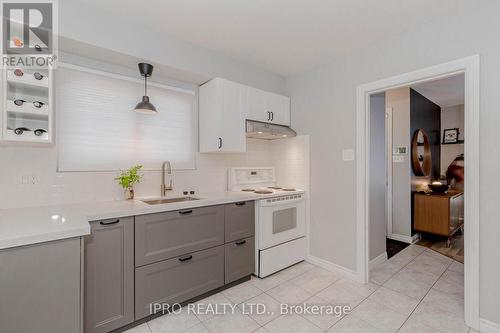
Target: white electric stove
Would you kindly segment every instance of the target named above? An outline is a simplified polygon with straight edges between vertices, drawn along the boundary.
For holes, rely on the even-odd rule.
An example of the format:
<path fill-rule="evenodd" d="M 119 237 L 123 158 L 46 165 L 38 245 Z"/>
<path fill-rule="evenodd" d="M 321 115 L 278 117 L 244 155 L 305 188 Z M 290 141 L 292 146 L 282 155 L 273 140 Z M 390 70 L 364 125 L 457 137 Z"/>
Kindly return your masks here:
<path fill-rule="evenodd" d="M 229 169 L 229 190 L 251 192 L 259 195 L 260 199 L 256 201 L 255 210 L 256 219 L 255 223 L 256 259 L 255 274 L 260 277 L 264 277 L 304 260 L 306 256 L 306 216 L 305 191 L 288 186 L 277 186 L 276 182 L 275 171 L 273 167 L 240 167 Z"/>

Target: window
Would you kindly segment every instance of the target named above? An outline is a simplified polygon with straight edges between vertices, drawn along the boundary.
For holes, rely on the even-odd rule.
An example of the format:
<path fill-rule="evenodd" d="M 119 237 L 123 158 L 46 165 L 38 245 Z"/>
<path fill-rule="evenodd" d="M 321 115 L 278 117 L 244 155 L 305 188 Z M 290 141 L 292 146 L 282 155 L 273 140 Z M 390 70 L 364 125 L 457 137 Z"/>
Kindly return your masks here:
<path fill-rule="evenodd" d="M 175 169 L 194 169 L 197 137 L 196 97 L 195 91 L 160 85 L 148 82 L 148 94 L 158 111 L 158 115 L 144 115 L 132 111 L 136 104 L 143 97 L 144 81 L 68 65 L 56 69 L 56 94 L 58 167 L 59 171 L 108 171 L 124 169 L 136 164 L 142 164 L 145 169 L 158 169 L 163 161 L 169 160 Z"/>

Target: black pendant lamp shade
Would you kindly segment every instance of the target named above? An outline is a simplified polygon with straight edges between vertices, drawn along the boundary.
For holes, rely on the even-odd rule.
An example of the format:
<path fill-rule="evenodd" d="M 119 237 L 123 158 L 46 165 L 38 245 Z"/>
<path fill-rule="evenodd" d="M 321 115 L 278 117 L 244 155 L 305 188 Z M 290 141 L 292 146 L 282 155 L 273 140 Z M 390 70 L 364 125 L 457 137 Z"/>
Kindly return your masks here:
<path fill-rule="evenodd" d="M 150 103 L 149 98 L 147 95 L 147 78 L 151 76 L 152 74 L 153 69 L 153 65 L 146 63 L 139 63 L 138 66 L 140 72 L 143 77 L 144 75 L 145 83 L 145 90 L 143 98 L 142 96 L 142 101 L 138 103 L 134 109 L 135 112 L 146 114 L 157 114 L 157 111 L 153 104 Z"/>

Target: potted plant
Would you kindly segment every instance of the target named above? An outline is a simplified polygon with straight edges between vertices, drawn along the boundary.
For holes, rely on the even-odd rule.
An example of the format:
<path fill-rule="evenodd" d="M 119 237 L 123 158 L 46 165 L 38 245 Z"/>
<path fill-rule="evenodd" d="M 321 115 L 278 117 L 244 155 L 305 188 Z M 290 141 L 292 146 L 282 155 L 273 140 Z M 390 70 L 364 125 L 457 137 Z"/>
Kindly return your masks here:
<path fill-rule="evenodd" d="M 125 195 L 127 199 L 134 199 L 134 191 L 133 186 L 140 181 L 143 176 L 139 174 L 139 171 L 142 167 L 142 165 L 136 165 L 124 171 L 121 171 L 118 177 L 115 178 L 125 191 Z"/>

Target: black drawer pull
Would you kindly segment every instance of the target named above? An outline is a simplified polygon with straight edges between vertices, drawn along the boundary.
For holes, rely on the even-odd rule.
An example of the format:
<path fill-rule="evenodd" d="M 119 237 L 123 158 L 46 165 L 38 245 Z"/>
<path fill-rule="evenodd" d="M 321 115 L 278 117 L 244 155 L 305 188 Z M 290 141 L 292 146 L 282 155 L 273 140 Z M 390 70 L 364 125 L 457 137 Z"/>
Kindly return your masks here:
<path fill-rule="evenodd" d="M 242 206 L 246 204 L 246 202 L 238 202 L 236 203 L 235 204 L 235 205 L 240 206 Z"/>
<path fill-rule="evenodd" d="M 192 259 L 192 255 L 190 255 L 188 256 L 184 257 L 177 259 L 182 262 L 187 261 Z"/>
<path fill-rule="evenodd" d="M 109 225 L 116 224 L 120 222 L 120 219 L 116 219 L 118 220 L 110 221 L 106 221 L 108 222 L 102 221 L 99 223 L 102 225 Z"/>
<path fill-rule="evenodd" d="M 236 241 L 235 244 L 238 245 L 242 245 L 246 243 L 246 240 L 239 240 L 241 241 Z"/>
<path fill-rule="evenodd" d="M 190 214 L 194 211 L 190 210 L 186 210 L 184 211 L 179 211 L 179 214 L 184 215 Z"/>

